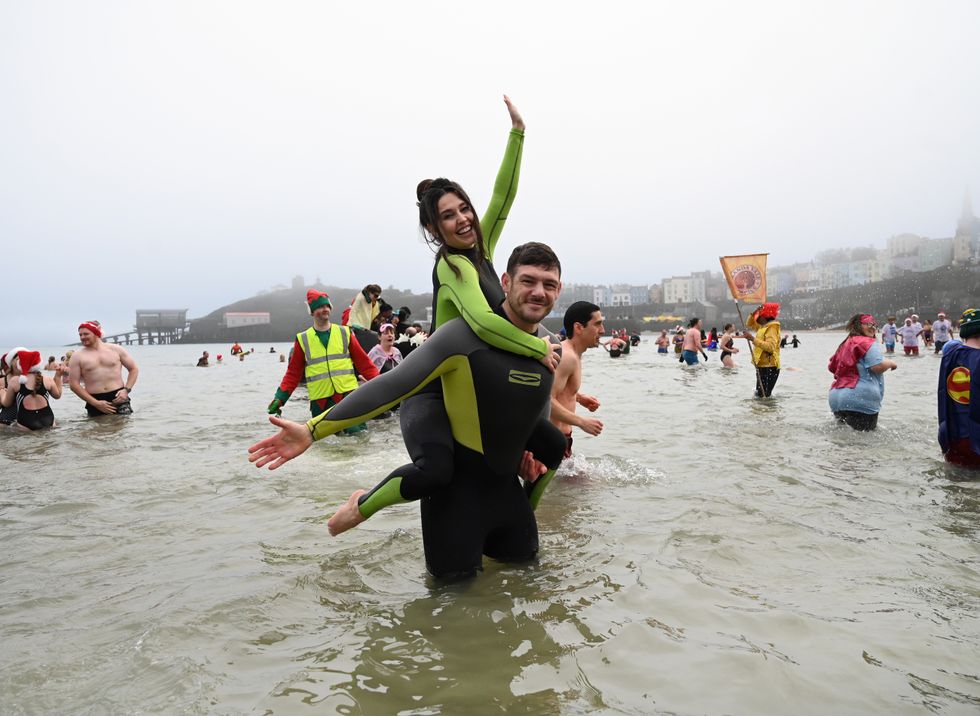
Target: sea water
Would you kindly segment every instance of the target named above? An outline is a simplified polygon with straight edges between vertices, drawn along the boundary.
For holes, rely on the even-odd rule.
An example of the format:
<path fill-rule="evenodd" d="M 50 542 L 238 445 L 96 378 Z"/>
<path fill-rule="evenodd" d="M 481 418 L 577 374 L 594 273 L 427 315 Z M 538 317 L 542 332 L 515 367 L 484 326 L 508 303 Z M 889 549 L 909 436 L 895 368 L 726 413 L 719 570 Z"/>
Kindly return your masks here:
<path fill-rule="evenodd" d="M 372 422 L 367 433 L 326 439 L 277 471 L 257 470 L 245 458 L 248 445 L 272 433 L 265 411 L 286 366 L 262 343 L 246 360 L 195 368 L 201 350 L 227 354 L 227 346 L 148 346 L 130 348 L 140 367 L 131 416 L 89 420 L 71 392 L 52 404 L 60 427 L 34 434 L 0 430 L 0 710 L 5 714 L 242 713 L 475 714 L 731 714 L 974 714 L 980 711 L 980 502 L 976 475 L 943 464 L 936 441 L 937 356 L 897 357 L 900 369 L 888 373 L 878 431 L 864 434 L 835 424 L 827 408 L 828 360 L 842 335 L 803 333 L 801 347 L 783 349 L 783 371 L 771 400 L 753 399 L 754 374 L 744 349 L 737 370 L 722 369 L 717 352 L 701 367 L 681 367 L 674 354 L 658 355 L 650 337 L 619 360 L 596 348 L 585 354 L 583 392 L 600 398 L 604 432 L 595 439 L 575 430 L 575 457 L 565 464 L 538 509 L 541 553 L 533 564 L 505 565 L 486 560 L 484 573 L 464 584 L 436 585 L 425 573 L 417 503 L 387 508 L 353 531 L 331 539 L 324 522 L 356 488 L 369 488 L 406 458 L 396 417 Z M 299 391 L 284 416 L 304 420 L 308 407 Z"/>

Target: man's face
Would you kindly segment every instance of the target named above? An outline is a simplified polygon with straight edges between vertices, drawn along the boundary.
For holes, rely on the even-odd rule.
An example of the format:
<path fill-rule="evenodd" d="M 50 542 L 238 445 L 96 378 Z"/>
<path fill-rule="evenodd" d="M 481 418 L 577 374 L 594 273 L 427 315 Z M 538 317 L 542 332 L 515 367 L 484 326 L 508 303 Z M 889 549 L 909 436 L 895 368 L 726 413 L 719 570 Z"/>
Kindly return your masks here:
<path fill-rule="evenodd" d="M 529 326 L 535 326 L 550 313 L 561 290 L 560 276 L 557 268 L 548 269 L 532 265 L 518 265 L 512 278 L 507 272 L 502 276 L 502 286 L 506 295 L 506 301 L 514 315 Z"/>
<path fill-rule="evenodd" d="M 96 337 L 94 333 L 87 328 L 80 328 L 78 331 L 79 339 L 82 345 L 86 347 L 90 347 L 95 344 Z"/>
<path fill-rule="evenodd" d="M 313 318 L 321 322 L 327 322 L 330 318 L 332 307 L 328 304 L 322 305 L 313 311 Z"/>
<path fill-rule="evenodd" d="M 598 347 L 600 336 L 604 335 L 604 318 L 601 311 L 594 311 L 588 321 L 585 325 L 577 324 L 581 326 L 580 333 L 587 347 Z"/>

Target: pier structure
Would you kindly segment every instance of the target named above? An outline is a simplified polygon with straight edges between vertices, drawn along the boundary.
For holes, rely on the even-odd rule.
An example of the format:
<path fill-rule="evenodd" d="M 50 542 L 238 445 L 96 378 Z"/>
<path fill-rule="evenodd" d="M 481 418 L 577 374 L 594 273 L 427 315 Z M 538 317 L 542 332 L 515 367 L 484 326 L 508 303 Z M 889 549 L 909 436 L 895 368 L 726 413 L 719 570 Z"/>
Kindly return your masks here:
<path fill-rule="evenodd" d="M 187 319 L 187 309 L 137 309 L 136 314 L 135 332 L 128 332 L 122 335 L 126 344 L 131 344 L 132 340 L 131 336 L 135 333 L 135 340 L 139 345 L 148 344 L 169 344 L 178 342 L 191 325 Z"/>
<path fill-rule="evenodd" d="M 186 316 L 188 309 L 160 309 L 144 310 L 136 310 L 136 321 L 133 329 L 101 337 L 104 342 L 121 345 L 140 345 L 169 344 L 178 342 L 189 329 L 190 324 Z M 80 345 L 78 342 L 70 345 Z"/>

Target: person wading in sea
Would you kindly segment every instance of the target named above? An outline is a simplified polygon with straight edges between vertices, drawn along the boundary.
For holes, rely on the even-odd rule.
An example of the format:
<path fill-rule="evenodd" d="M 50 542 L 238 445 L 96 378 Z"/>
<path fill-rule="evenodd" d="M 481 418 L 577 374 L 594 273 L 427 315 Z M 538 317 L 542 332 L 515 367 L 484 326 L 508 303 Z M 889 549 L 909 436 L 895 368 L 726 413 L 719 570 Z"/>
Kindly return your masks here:
<path fill-rule="evenodd" d="M 130 396 L 139 374 L 138 366 L 128 352 L 121 346 L 103 343 L 101 324 L 97 321 L 87 321 L 78 326 L 78 335 L 83 347 L 72 354 L 69 364 L 69 388 L 84 401 L 87 413 L 91 418 L 109 414 L 132 414 Z M 122 367 L 127 369 L 127 378 L 123 380 Z"/>

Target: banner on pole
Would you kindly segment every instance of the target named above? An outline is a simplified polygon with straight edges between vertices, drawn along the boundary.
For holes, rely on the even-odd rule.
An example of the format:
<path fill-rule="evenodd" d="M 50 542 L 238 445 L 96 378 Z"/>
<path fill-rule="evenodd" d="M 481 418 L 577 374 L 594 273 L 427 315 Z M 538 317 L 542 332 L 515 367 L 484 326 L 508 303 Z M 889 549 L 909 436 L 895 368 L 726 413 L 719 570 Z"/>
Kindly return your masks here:
<path fill-rule="evenodd" d="M 749 255 L 727 256 L 720 257 L 721 266 L 733 298 L 737 301 L 748 303 L 763 303 L 766 299 L 766 275 L 767 253 Z"/>

